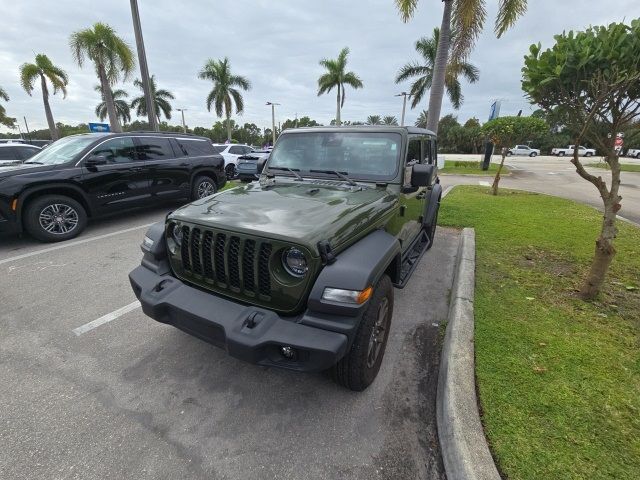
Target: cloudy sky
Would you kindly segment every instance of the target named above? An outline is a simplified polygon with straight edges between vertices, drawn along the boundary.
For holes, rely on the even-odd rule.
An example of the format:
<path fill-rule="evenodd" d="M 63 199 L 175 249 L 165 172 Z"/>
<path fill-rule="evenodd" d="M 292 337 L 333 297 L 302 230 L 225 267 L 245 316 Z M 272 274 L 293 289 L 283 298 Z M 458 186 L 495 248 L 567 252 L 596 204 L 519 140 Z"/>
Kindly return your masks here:
<path fill-rule="evenodd" d="M 412 46 L 417 38 L 430 34 L 440 23 L 443 3 L 437 0 L 422 0 L 414 18 L 406 24 L 401 21 L 391 0 L 139 0 L 148 63 L 160 86 L 174 92 L 174 107 L 185 107 L 188 126 L 210 126 L 216 119 L 204 106 L 210 85 L 196 76 L 207 59 L 229 57 L 234 73 L 244 75 L 252 82 L 253 89 L 245 95 L 245 113 L 237 120 L 265 127 L 271 123 L 268 101 L 278 101 L 277 120 L 307 115 L 327 125 L 335 116 L 335 98 L 333 94 L 317 97 L 317 79 L 323 69 L 317 64 L 322 57 L 335 57 L 343 46 L 350 47 L 349 67 L 362 78 L 365 88 L 358 91 L 348 90 L 343 120 L 363 120 L 370 114 L 401 116 L 401 99 L 393 97 L 409 85 L 395 85 L 393 79 L 399 67 L 409 60 L 418 59 Z M 18 70 L 21 63 L 34 61 L 34 53 L 45 53 L 70 75 L 67 99 L 57 95 L 51 101 L 55 120 L 70 124 L 95 121 L 94 109 L 100 98 L 93 88 L 97 81 L 92 67 L 79 68 L 74 63 L 68 45 L 69 34 L 99 21 L 108 23 L 135 49 L 129 1 L 125 0 L 1 0 L 3 23 L 0 39 L 0 84 L 12 98 L 5 106 L 10 117 L 27 117 L 31 129 L 47 127 L 39 87 L 31 98 L 19 87 Z M 502 114 L 532 111 L 520 90 L 520 72 L 523 57 L 531 43 L 542 42 L 543 46 L 550 46 L 553 35 L 562 31 L 640 17 L 640 0 L 597 1 L 593 0 L 532 0 L 527 14 L 500 40 L 495 39 L 490 22 L 470 59 L 482 72 L 479 83 L 462 86 L 466 101 L 456 113 L 447 101 L 443 106 L 443 114 L 454 112 L 462 122 L 473 116 L 486 120 L 492 99 L 503 99 Z M 118 86 L 137 96 L 138 92 L 130 79 Z M 497 0 L 488 0 L 491 23 L 495 17 Z M 426 104 L 408 113 L 406 122 L 413 122 L 421 108 L 426 108 Z M 171 120 L 177 124 L 179 111 Z"/>

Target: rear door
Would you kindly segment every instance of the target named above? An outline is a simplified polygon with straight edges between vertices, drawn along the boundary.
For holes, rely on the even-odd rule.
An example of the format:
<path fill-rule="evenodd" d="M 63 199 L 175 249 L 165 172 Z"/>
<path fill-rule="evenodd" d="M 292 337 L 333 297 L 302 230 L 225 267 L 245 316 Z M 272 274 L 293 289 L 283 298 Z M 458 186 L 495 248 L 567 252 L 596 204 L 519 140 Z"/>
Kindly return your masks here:
<path fill-rule="evenodd" d="M 421 230 L 422 226 L 421 222 L 424 209 L 425 194 L 426 188 L 411 188 L 411 169 L 414 164 L 426 163 L 429 158 L 427 148 L 424 137 L 411 134 L 408 138 L 408 144 L 406 157 L 404 160 L 404 182 L 401 189 L 400 200 L 400 216 L 402 225 L 398 233 L 398 237 L 401 243 L 403 252 L 408 249 Z"/>
<path fill-rule="evenodd" d="M 83 179 L 86 191 L 95 207 L 102 212 L 115 211 L 119 209 L 144 205 L 150 201 L 151 196 L 149 175 L 145 168 L 145 163 L 137 154 L 133 138 L 128 136 L 108 139 L 97 146 L 85 156 L 81 163 Z M 103 165 L 87 166 L 85 161 L 92 156 L 101 156 L 107 163 Z"/>
<path fill-rule="evenodd" d="M 138 152 L 141 159 L 145 160 L 151 182 L 151 191 L 154 199 L 165 199 L 180 198 L 188 196 L 190 185 L 190 168 L 189 160 L 185 153 L 173 138 L 149 136 L 136 137 Z"/>

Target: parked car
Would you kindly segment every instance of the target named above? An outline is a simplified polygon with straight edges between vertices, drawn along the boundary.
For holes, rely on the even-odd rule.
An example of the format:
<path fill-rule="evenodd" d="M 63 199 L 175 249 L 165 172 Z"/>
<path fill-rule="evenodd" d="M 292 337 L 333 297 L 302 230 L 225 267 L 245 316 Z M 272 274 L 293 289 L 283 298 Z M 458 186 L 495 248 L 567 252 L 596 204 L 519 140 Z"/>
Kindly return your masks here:
<path fill-rule="evenodd" d="M 156 132 L 131 132 L 127 133 L 91 133 L 64 137 L 20 165 L 0 169 L 0 232 L 20 232 L 25 230 L 39 240 L 49 242 L 64 240 L 75 237 L 84 229 L 89 218 L 132 208 L 157 204 L 161 200 L 186 198 L 192 200 L 213 194 L 226 183 L 223 158 L 215 153 L 209 139 L 181 134 L 164 134 Z"/>
<path fill-rule="evenodd" d="M 570 156 L 574 155 L 574 145 L 570 145 L 566 148 L 553 148 L 551 154 L 559 156 Z M 588 157 L 594 156 L 596 153 L 595 149 L 587 148 L 583 146 L 578 146 L 578 152 L 579 156 L 583 156 Z"/>
<path fill-rule="evenodd" d="M 640 159 L 640 149 L 629 149 L 626 154 L 626 156 Z"/>
<path fill-rule="evenodd" d="M 258 161 L 264 159 L 266 160 L 269 156 L 271 152 L 270 150 L 266 150 L 254 149 L 253 151 L 245 155 L 240 156 L 238 159 L 237 169 L 238 177 L 242 182 L 248 182 L 256 180 L 258 177 L 258 171 L 257 169 Z"/>
<path fill-rule="evenodd" d="M 0 167 L 15 165 L 22 163 L 41 151 L 41 149 L 34 146 L 21 143 L 0 143 Z"/>
<path fill-rule="evenodd" d="M 280 136 L 258 182 L 242 185 L 178 209 L 148 230 L 142 243 L 143 261 L 128 277 L 146 315 L 225 349 L 230 355 L 253 363 L 299 371 L 330 371 L 339 384 L 360 392 L 374 381 L 382 362 L 392 320 L 394 289 L 405 287 L 424 252 L 433 244 L 442 191 L 437 174 L 436 136 L 427 130 L 411 127 L 356 127 L 287 128 Z"/>
<path fill-rule="evenodd" d="M 251 152 L 252 148 L 248 145 L 234 144 L 213 144 L 216 153 L 222 155 L 225 161 L 225 172 L 229 180 L 236 178 L 237 174 L 237 168 L 238 158 Z"/>
<path fill-rule="evenodd" d="M 526 156 L 533 157 L 537 156 L 541 153 L 539 149 L 534 149 L 526 145 L 517 145 L 507 151 L 507 156 L 517 155 L 520 156 L 524 155 Z"/>

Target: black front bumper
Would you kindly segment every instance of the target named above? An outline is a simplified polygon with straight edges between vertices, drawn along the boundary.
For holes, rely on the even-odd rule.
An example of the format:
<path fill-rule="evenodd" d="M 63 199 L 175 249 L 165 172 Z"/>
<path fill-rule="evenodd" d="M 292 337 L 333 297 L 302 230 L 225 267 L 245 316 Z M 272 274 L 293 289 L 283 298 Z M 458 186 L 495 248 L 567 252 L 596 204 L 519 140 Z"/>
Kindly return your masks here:
<path fill-rule="evenodd" d="M 205 341 L 225 349 L 231 356 L 252 363 L 301 371 L 322 371 L 337 363 L 347 351 L 350 338 L 359 324 L 359 317 L 325 318 L 308 313 L 292 319 L 286 319 L 272 311 L 257 307 L 240 304 L 188 285 L 168 274 L 160 275 L 143 266 L 139 266 L 131 272 L 129 276 L 132 287 L 142 306 L 144 313 L 157 321 L 169 324 Z M 292 347 L 294 354 L 293 358 L 286 358 L 281 352 L 281 347 Z"/>

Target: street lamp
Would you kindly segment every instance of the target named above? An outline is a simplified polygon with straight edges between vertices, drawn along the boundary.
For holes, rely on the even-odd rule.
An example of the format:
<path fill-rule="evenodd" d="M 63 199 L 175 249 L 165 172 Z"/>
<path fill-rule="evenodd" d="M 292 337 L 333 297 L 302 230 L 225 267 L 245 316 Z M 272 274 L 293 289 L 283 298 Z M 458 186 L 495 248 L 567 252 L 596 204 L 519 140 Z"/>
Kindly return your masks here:
<path fill-rule="evenodd" d="M 139 61 L 143 87 L 148 118 L 148 122 L 151 130 L 159 132 L 158 121 L 155 110 L 155 106 L 152 100 L 151 95 L 148 66 L 147 65 L 146 56 L 142 34 L 137 0 L 130 0 L 133 22 Z"/>
<path fill-rule="evenodd" d="M 404 126 L 405 115 L 407 98 L 412 96 L 412 94 L 405 92 L 401 92 L 401 93 L 394 96 L 398 97 L 402 96 L 403 98 L 403 105 L 400 126 Z"/>
<path fill-rule="evenodd" d="M 181 108 L 177 108 L 176 110 L 181 112 L 182 120 L 183 132 L 187 134 L 187 130 L 185 122 L 185 118 L 184 113 L 187 109 Z"/>
<path fill-rule="evenodd" d="M 269 101 L 265 104 L 271 106 L 272 114 L 272 129 L 273 141 L 272 146 L 275 146 L 276 139 L 275 120 L 275 107 L 276 105 L 280 105 L 279 103 L 269 102 Z"/>

